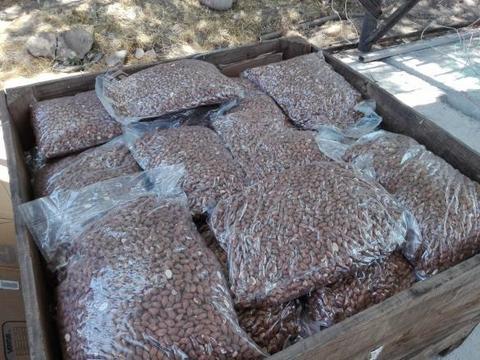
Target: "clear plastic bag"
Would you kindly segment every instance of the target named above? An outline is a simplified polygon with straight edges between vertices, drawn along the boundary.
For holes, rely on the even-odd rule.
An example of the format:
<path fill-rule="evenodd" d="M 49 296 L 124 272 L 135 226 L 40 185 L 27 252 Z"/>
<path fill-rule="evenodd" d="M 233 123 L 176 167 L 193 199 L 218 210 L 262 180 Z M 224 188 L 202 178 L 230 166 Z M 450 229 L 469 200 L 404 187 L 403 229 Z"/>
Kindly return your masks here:
<path fill-rule="evenodd" d="M 261 347 L 271 354 L 278 352 L 286 348 L 301 339 L 300 334 L 302 327 L 301 317 L 302 307 L 299 300 L 293 300 L 281 305 L 265 308 L 254 308 L 239 310 L 238 315 L 240 325 L 252 339 Z"/>
<path fill-rule="evenodd" d="M 278 305 L 306 294 L 318 287 L 331 284 L 362 267 L 386 258 L 394 251 L 405 246 L 407 236 L 419 236 L 416 224 L 410 213 L 403 208 L 381 187 L 364 179 L 360 174 L 333 162 L 320 162 L 311 165 L 291 168 L 277 175 L 267 178 L 220 202 L 214 210 L 209 221 L 217 239 L 228 254 L 229 277 L 236 304 L 241 307 Z"/>
<path fill-rule="evenodd" d="M 242 189 L 244 182 L 244 174 L 222 143 L 219 137 L 209 128 L 198 126 L 188 126 L 166 129 L 160 128 L 154 123 L 132 124 L 126 129 L 125 137 L 132 154 L 143 169 L 150 169 L 162 165 L 184 164 L 186 171 L 186 176 L 183 182 L 183 187 L 187 195 L 193 215 L 200 216 L 211 210 L 219 200 Z"/>
<path fill-rule="evenodd" d="M 303 324 L 302 317 L 302 303 L 298 300 L 293 300 L 281 305 L 264 308 L 255 308 L 241 309 L 237 311 L 240 325 L 252 339 L 258 345 L 269 353 L 274 354 L 289 346 L 300 339 L 300 334 Z M 202 225 L 199 230 L 207 245 L 215 255 L 219 261 L 226 277 L 228 277 L 228 265 L 227 254 L 219 244 L 215 238 L 214 234 L 207 225 Z"/>
<path fill-rule="evenodd" d="M 420 227 L 423 239 L 421 243 L 411 243 L 405 255 L 414 263 L 418 277 L 424 278 L 448 268 L 479 252 L 480 248 L 480 185 L 466 177 L 441 158 L 433 154 L 413 139 L 406 136 L 383 131 L 379 131 L 360 138 L 344 152 L 343 159 L 349 162 L 366 174 L 374 178 L 401 203 L 411 211 L 416 218 Z"/>
<path fill-rule="evenodd" d="M 190 216 L 185 195 L 177 185 L 182 174 L 181 167 L 176 166 L 156 169 L 145 173 L 142 181 L 135 183 L 120 178 L 83 188 L 84 197 L 71 190 L 71 198 L 65 196 L 61 204 L 66 213 L 77 216 L 69 226 L 78 231 L 70 233 L 71 255 L 65 274 L 57 289 L 57 313 L 64 353 L 67 358 L 84 359 L 102 358 L 209 359 L 253 359 L 265 356 L 240 328 L 227 285 L 218 262 L 200 237 Z M 85 221 L 85 208 L 90 214 L 89 221 Z M 57 213 L 51 213 L 53 222 L 57 221 Z M 62 221 L 71 220 L 64 217 Z"/>
<path fill-rule="evenodd" d="M 292 166 L 328 159 L 319 150 L 315 142 L 314 132 L 297 130 L 293 128 L 281 110 L 270 97 L 256 91 L 250 91 L 238 106 L 226 112 L 221 111 L 212 116 L 212 126 L 247 176 L 249 183 L 253 183 L 275 173 L 280 172 Z"/>
<path fill-rule="evenodd" d="M 398 293 L 410 287 L 415 281 L 415 276 L 412 267 L 400 253 L 396 252 L 384 261 L 374 263 L 367 268 L 358 271 L 354 274 L 330 286 L 317 289 L 308 296 L 306 303 L 306 315 L 304 331 L 308 329 L 308 336 L 341 321 L 373 305 L 377 304 Z"/>
<path fill-rule="evenodd" d="M 242 76 L 253 82 L 262 90 L 271 96 L 283 109 L 295 125 L 303 129 L 316 130 L 323 126 L 329 126 L 345 132 L 348 136 L 360 136 L 373 130 L 380 124 L 381 118 L 372 114 L 361 116 L 361 110 L 365 110 L 365 103 L 357 108 L 357 104 L 361 101 L 361 95 L 340 75 L 331 68 L 325 61 L 321 53 L 313 53 L 277 63 L 250 69 L 243 72 Z"/>
<path fill-rule="evenodd" d="M 91 222 L 114 208 L 119 208 L 142 196 L 161 194 L 165 196 L 179 196 L 182 192 L 178 185 L 184 175 L 184 169 L 180 166 L 164 166 L 152 170 L 114 178 L 100 182 L 75 190 L 57 190 L 50 195 L 21 205 L 19 209 L 23 221 L 27 226 L 49 267 L 53 271 L 63 270 L 74 252 L 72 249 L 74 245 L 73 241 Z"/>
<path fill-rule="evenodd" d="M 191 59 L 184 59 L 161 64 L 151 67 L 128 76 L 121 72 L 109 73 L 96 78 L 96 92 L 103 105 L 112 117 L 124 124 L 143 119 L 159 117 L 164 115 L 207 105 L 221 104 L 242 96 L 242 89 L 233 81 L 225 76 L 212 64 L 203 61 Z"/>
<path fill-rule="evenodd" d="M 42 157 L 49 158 L 57 157 L 80 151 L 106 142 L 122 133 L 121 125 L 109 116 L 98 99 L 94 91 L 88 91 L 76 95 L 38 102 L 32 106 L 32 125 L 38 146 L 38 150 Z"/>
<path fill-rule="evenodd" d="M 124 175 L 132 174 L 141 171 L 135 160 L 131 155 L 122 137 L 114 139 L 107 143 L 98 147 L 92 148 L 79 154 L 66 157 L 51 163 L 44 164 L 35 174 L 34 189 L 37 197 L 47 196 L 56 190 L 63 189 L 79 189 L 88 185 L 101 181 Z"/>

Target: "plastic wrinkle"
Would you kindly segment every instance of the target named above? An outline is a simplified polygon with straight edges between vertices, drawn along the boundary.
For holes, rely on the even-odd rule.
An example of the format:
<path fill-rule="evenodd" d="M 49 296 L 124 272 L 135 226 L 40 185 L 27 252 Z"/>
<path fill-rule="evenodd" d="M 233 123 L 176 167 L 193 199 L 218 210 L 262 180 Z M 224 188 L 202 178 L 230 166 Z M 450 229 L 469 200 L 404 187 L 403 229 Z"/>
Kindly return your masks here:
<path fill-rule="evenodd" d="M 135 136 L 135 127 L 130 127 L 126 130 L 134 135 L 129 135 L 129 139 L 138 139 L 135 141 L 127 140 L 132 154 L 143 169 L 150 169 L 162 165 L 184 164 L 186 171 L 186 176 L 183 182 L 183 187 L 188 197 L 191 210 L 194 216 L 200 216 L 210 211 L 222 197 L 226 197 L 242 189 L 244 185 L 244 175 L 233 160 L 232 156 L 223 145 L 219 137 L 211 130 L 205 127 L 197 126 L 188 126 L 177 128 L 159 129 L 154 126 L 151 131 L 143 131 Z"/>
<path fill-rule="evenodd" d="M 341 132 L 345 131 L 348 136 L 360 136 L 373 130 L 380 124 L 381 118 L 372 114 L 362 116 L 359 111 L 371 111 L 366 108 L 373 103 L 357 105 L 361 100 L 361 95 L 340 75 L 327 64 L 320 53 L 314 53 L 309 55 L 299 56 L 289 60 L 250 69 L 243 72 L 241 76 L 250 80 L 275 100 L 297 127 L 308 130 L 315 130 L 322 126 L 332 127 Z"/>
<path fill-rule="evenodd" d="M 308 131 L 300 131 L 293 128 L 281 110 L 269 96 L 256 91 L 248 93 L 238 106 L 223 114 L 212 117 L 212 126 L 232 154 L 235 160 L 245 173 L 249 183 L 251 184 L 268 176 L 282 171 L 292 166 L 311 163 L 328 159 L 319 150 L 315 142 L 315 133 Z"/>
<path fill-rule="evenodd" d="M 302 320 L 301 315 L 303 307 L 301 301 L 297 300 L 293 300 L 281 305 L 264 308 L 255 308 L 241 309 L 237 310 L 240 325 L 258 346 L 264 349 L 271 354 L 278 352 L 291 345 L 300 339 L 300 333 L 302 329 Z M 228 265 L 227 254 L 219 244 L 210 228 L 206 224 L 200 227 L 199 231 L 208 246 L 218 259 L 222 267 L 224 274 L 228 279 Z"/>
<path fill-rule="evenodd" d="M 40 155 L 46 158 L 52 158 L 66 155 L 104 143 L 122 133 L 121 126 L 111 118 L 102 106 L 94 91 L 88 91 L 72 96 L 42 101 L 34 104 L 32 108 L 32 125 Z"/>
<path fill-rule="evenodd" d="M 19 209 L 22 220 L 28 228 L 47 263 L 48 267 L 55 272 L 63 271 L 74 253 L 72 249 L 74 238 L 80 233 L 94 220 L 113 208 L 120 207 L 141 196 L 148 195 L 155 195 L 160 193 L 164 196 L 179 196 L 184 193 L 178 185 L 185 173 L 183 166 L 164 166 L 152 170 L 114 178 L 96 183 L 76 190 L 58 190 L 49 195 L 21 205 Z"/>
<path fill-rule="evenodd" d="M 212 64 L 203 61 L 191 59 L 184 59 L 154 66 L 127 76 L 121 73 L 108 73 L 96 78 L 96 92 L 103 105 L 112 117 L 123 124 L 127 124 L 138 120 L 158 117 L 173 113 L 203 106 L 221 104 L 242 96 L 242 88 L 225 76 Z"/>
<path fill-rule="evenodd" d="M 479 252 L 480 248 L 480 185 L 466 177 L 441 158 L 433 154 L 413 139 L 406 136 L 383 131 L 379 131 L 360 138 L 345 154 L 344 160 L 350 162 L 356 167 L 372 176 L 401 203 L 411 211 L 418 221 L 422 237 L 415 242 L 410 241 L 405 251 L 405 256 L 414 264 L 418 276 L 422 279 L 452 266 Z"/>
<path fill-rule="evenodd" d="M 195 229 L 184 201 L 177 202 L 174 198 L 160 201 L 153 197 L 143 197 L 121 208 L 113 209 L 82 233 L 83 242 L 80 253 L 69 267 L 67 276 L 58 289 L 60 328 L 65 337 L 68 333 L 70 341 L 64 343 L 66 353 L 72 358 L 86 359 L 101 355 L 108 358 L 123 358 L 132 353 L 142 358 L 146 356 L 153 359 L 195 359 L 220 358 L 255 359 L 264 355 L 239 327 L 226 282 L 212 253 L 206 248 Z"/>
<path fill-rule="evenodd" d="M 52 212 L 43 212 L 43 218 L 51 221 L 47 226 L 60 224 L 59 229 L 69 227 L 70 257 L 57 289 L 57 314 L 65 357 L 77 359 L 110 358 L 193 359 L 255 359 L 265 356 L 240 328 L 227 285 L 218 262 L 200 237 L 189 214 L 186 197 L 178 184 L 185 172 L 181 166 L 162 167 L 134 176 L 122 177 L 92 185 L 79 191 L 58 191 L 52 197 L 35 200 L 35 204 L 45 204 L 49 198 Z M 51 236 L 51 250 L 58 245 L 58 232 L 45 234 Z M 33 208 L 32 203 L 23 206 L 23 214 L 37 215 L 37 212 L 24 212 Z M 31 226 L 39 224 L 27 216 Z M 30 226 L 36 239 L 40 233 Z M 58 206 L 53 209 L 56 200 Z"/>
<path fill-rule="evenodd" d="M 101 146 L 89 149 L 79 154 L 66 157 L 51 163 L 48 163 L 41 167 L 34 175 L 34 186 L 36 197 L 46 196 L 57 190 L 79 189 L 97 182 L 110 179 L 116 177 L 135 173 L 140 171 L 139 166 L 129 152 L 128 148 L 120 136 Z"/>
<path fill-rule="evenodd" d="M 346 318 L 352 316 L 373 305 L 377 304 L 398 293 L 412 286 L 415 281 L 415 275 L 411 266 L 401 254 L 396 252 L 383 262 L 376 262 L 365 269 L 359 270 L 353 275 L 330 286 L 318 289 L 308 296 L 306 303 L 306 328 L 309 336 Z"/>
<path fill-rule="evenodd" d="M 278 305 L 306 294 L 318 287 L 332 284 L 361 267 L 388 257 L 392 252 L 404 246 L 407 233 L 416 231 L 407 212 L 382 188 L 374 183 L 364 180 L 360 174 L 333 162 L 320 162 L 306 166 L 291 168 L 277 175 L 267 178 L 220 202 L 214 210 L 209 221 L 217 239 L 228 254 L 229 276 L 236 303 L 239 307 L 266 306 Z"/>

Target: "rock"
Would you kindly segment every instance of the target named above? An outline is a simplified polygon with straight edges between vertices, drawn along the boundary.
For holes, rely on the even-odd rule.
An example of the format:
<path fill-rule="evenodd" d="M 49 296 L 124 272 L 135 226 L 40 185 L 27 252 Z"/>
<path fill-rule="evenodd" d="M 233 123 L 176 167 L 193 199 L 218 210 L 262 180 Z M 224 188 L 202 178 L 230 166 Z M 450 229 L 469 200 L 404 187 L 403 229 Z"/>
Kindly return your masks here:
<path fill-rule="evenodd" d="M 42 32 L 28 38 L 26 45 L 27 50 L 32 56 L 36 57 L 40 57 L 55 58 L 55 54 L 57 42 L 57 38 L 55 33 L 51 32 Z"/>
<path fill-rule="evenodd" d="M 124 62 L 127 54 L 127 50 L 119 50 L 111 54 L 105 59 L 107 66 L 111 67 L 125 63 Z"/>
<path fill-rule="evenodd" d="M 223 11 L 231 9 L 232 6 L 234 2 L 233 0 L 200 0 L 201 4 L 206 6 L 213 10 L 216 10 Z"/>
<path fill-rule="evenodd" d="M 141 48 L 137 48 L 134 55 L 136 59 L 141 59 L 145 54 L 144 50 Z"/>
<path fill-rule="evenodd" d="M 147 51 L 144 56 L 149 59 L 155 59 L 157 55 L 154 49 L 151 49 Z"/>
<path fill-rule="evenodd" d="M 66 73 L 70 73 L 82 71 L 84 69 L 83 65 L 68 65 L 57 63 L 55 65 L 54 63 L 53 70 L 54 70 L 58 72 Z"/>
<path fill-rule="evenodd" d="M 91 54 L 87 55 L 87 60 L 91 63 L 97 63 L 102 59 L 103 55 L 104 54 L 98 53 L 89 53 Z"/>
<path fill-rule="evenodd" d="M 93 28 L 82 27 L 78 27 L 63 32 L 58 36 L 57 57 L 58 59 L 65 60 L 73 58 L 83 59 L 87 53 L 91 50 L 94 40 L 93 32 Z"/>

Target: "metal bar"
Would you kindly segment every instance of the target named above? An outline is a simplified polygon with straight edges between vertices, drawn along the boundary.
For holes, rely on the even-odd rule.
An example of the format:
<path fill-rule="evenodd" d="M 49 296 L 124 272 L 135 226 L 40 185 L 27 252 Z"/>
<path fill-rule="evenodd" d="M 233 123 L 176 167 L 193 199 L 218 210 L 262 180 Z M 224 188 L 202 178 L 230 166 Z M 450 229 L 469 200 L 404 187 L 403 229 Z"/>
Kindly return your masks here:
<path fill-rule="evenodd" d="M 358 48 L 360 51 L 365 53 L 371 51 L 372 43 L 368 43 L 368 38 L 372 32 L 376 29 L 378 24 L 378 20 L 368 12 L 366 12 L 363 20 L 362 29 L 359 40 Z"/>
<path fill-rule="evenodd" d="M 385 20 L 384 24 L 369 36 L 366 40 L 366 45 L 373 44 L 381 38 L 407 13 L 421 0 L 407 0 L 404 4 L 397 9 L 392 15 Z"/>
<path fill-rule="evenodd" d="M 446 35 L 425 40 L 420 40 L 413 42 L 383 49 L 365 54 L 359 54 L 359 60 L 366 63 L 367 62 L 377 61 L 394 56 L 437 46 L 451 43 L 467 38 L 476 38 L 480 36 L 480 29 L 476 29 L 471 31 Z"/>
<path fill-rule="evenodd" d="M 378 19 L 382 14 L 381 5 L 381 0 L 359 0 L 359 1 L 367 11 L 370 15 Z"/>

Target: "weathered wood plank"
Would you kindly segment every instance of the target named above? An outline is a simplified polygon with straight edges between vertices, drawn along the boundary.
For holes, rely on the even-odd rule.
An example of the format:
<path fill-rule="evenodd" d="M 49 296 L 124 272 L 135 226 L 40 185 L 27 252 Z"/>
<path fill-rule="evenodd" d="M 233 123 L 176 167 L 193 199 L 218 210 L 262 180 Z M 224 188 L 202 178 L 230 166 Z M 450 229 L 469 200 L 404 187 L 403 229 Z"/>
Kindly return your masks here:
<path fill-rule="evenodd" d="M 0 119 L 3 130 L 5 144 L 7 151 L 11 196 L 14 212 L 18 257 L 20 267 L 22 290 L 24 300 L 26 316 L 28 320 L 28 336 L 31 359 L 53 359 L 54 355 L 48 334 L 51 322 L 48 318 L 48 312 L 45 279 L 39 269 L 41 261 L 38 251 L 27 231 L 18 218 L 18 205 L 30 199 L 29 179 L 19 141 L 18 135 L 12 123 L 6 104 L 5 94 L 1 92 L 0 97 Z"/>
<path fill-rule="evenodd" d="M 82 74 L 61 79 L 57 79 L 38 83 L 33 85 L 27 85 L 15 88 L 15 91 L 30 90 L 38 101 L 64 96 L 74 95 L 79 92 L 86 91 L 94 89 L 95 81 L 96 77 L 104 72 L 95 72 L 97 73 Z M 211 53 L 194 55 L 181 58 L 194 58 L 210 62 L 217 65 L 237 62 L 257 57 L 265 53 L 272 52 L 280 52 L 280 39 L 276 39 L 256 44 L 247 45 L 232 49 L 221 49 Z M 122 68 L 125 73 L 130 74 L 158 64 L 177 60 L 179 59 L 171 59 L 145 64 L 135 65 Z M 6 89 L 7 93 L 11 92 L 14 89 Z M 284 44 L 289 44 L 287 40 Z"/>
<path fill-rule="evenodd" d="M 55 325 L 49 311 L 49 305 L 53 303 L 51 297 L 52 293 L 48 283 L 47 274 L 40 255 L 26 228 L 18 219 L 18 205 L 31 200 L 31 184 L 24 160 L 23 149 L 27 149 L 34 143 L 30 121 L 30 106 L 33 102 L 58 97 L 71 95 L 94 88 L 95 78 L 100 73 L 84 74 L 59 80 L 54 80 L 21 87 L 7 89 L 5 93 L 0 93 L 0 120 L 3 125 L 3 130 L 8 157 L 8 164 L 18 247 L 18 251 L 22 280 L 22 292 L 24 297 L 31 359 L 60 359 L 58 335 L 53 326 Z M 249 45 L 235 49 L 224 49 L 211 54 L 200 55 L 197 57 L 218 65 L 257 57 L 264 53 L 281 51 L 279 39 L 266 44 L 260 45 Z M 123 69 L 126 73 L 132 73 L 159 63 L 144 64 Z M 293 53 L 298 54 L 298 43 Z M 288 41 L 283 43 L 284 47 L 288 49 Z"/>
<path fill-rule="evenodd" d="M 219 64 L 218 66 L 222 73 L 230 77 L 238 77 L 242 71 L 246 70 L 246 69 L 265 65 L 276 62 L 282 61 L 283 57 L 283 53 L 279 52 L 275 53 L 268 53 L 257 57 L 253 59 L 249 59 L 234 63 L 228 64 Z"/>
<path fill-rule="evenodd" d="M 272 360 L 298 359 L 303 360 L 325 358 L 338 360 L 369 359 L 373 353 L 378 353 L 377 359 L 409 359 L 421 355 L 423 350 L 450 336 L 453 343 L 459 339 L 451 336 L 472 324 L 480 322 L 480 285 L 480 254 L 456 266 L 425 281 L 416 283 L 413 287 L 336 325 L 298 343 L 271 357 Z"/>
<path fill-rule="evenodd" d="M 255 58 L 265 53 L 282 51 L 280 49 L 280 44 L 278 39 L 274 39 L 254 44 L 228 49 L 223 49 L 212 52 L 211 53 L 195 55 L 194 58 L 210 62 L 216 64 L 224 64 L 233 63 L 249 59 Z"/>
<path fill-rule="evenodd" d="M 298 56 L 300 56 L 312 52 L 312 45 L 305 39 L 301 37 L 291 37 L 279 39 L 281 51 L 283 52 L 285 60 Z"/>
<path fill-rule="evenodd" d="M 472 149 L 458 140 L 446 131 L 424 116 L 415 110 L 403 104 L 392 95 L 374 83 L 364 76 L 348 66 L 331 54 L 325 54 L 326 59 L 334 68 L 365 96 L 374 99 L 377 103 L 377 109 L 380 115 L 384 118 L 383 125 L 385 129 L 407 135 L 415 139 L 426 146 L 432 152 L 443 158 L 453 166 L 467 176 L 480 183 L 480 155 Z"/>
<path fill-rule="evenodd" d="M 474 322 L 468 322 L 467 325 L 463 325 L 458 331 L 440 341 L 439 341 L 423 350 L 412 358 L 412 360 L 420 360 L 434 358 L 435 356 L 447 354 L 454 350 L 463 344 L 463 343 L 476 327 L 479 324 L 473 321 Z"/>

